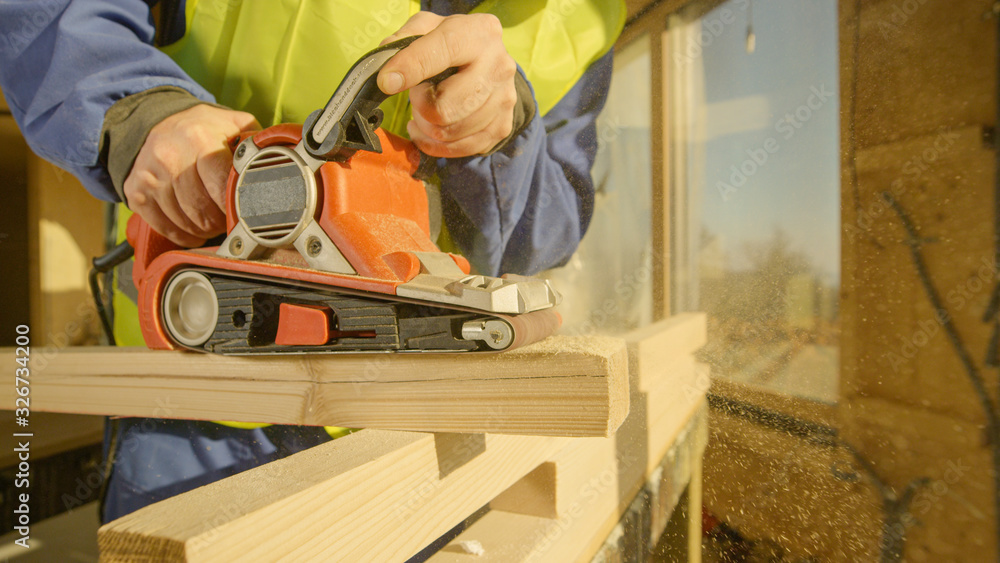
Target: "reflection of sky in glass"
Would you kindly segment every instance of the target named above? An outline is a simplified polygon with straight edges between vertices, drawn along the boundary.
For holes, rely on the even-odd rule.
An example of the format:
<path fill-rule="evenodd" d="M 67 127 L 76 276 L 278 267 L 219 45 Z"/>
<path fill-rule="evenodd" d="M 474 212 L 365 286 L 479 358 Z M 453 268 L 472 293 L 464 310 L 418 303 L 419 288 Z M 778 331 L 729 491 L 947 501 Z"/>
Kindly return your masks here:
<path fill-rule="evenodd" d="M 795 249 L 805 252 L 815 266 L 834 284 L 839 277 L 839 153 L 837 47 L 837 9 L 835 0 L 757 1 L 753 3 L 753 24 L 756 35 L 756 51 L 749 55 L 746 50 L 746 0 L 732 0 L 703 17 L 702 38 L 711 42 L 703 50 L 706 131 L 704 187 L 701 221 L 712 234 L 721 236 L 732 268 L 740 269 L 748 266 L 739 256 L 745 242 L 764 242 L 779 228 L 793 239 Z M 752 170 L 747 149 L 754 150 L 759 160 L 768 138 L 774 139 L 767 146 L 776 151 L 724 201 L 719 191 L 722 182 L 732 185 L 733 166 Z M 726 25 L 721 18 L 724 8 L 734 14 L 735 21 Z M 798 111 L 797 128 L 787 119 Z M 814 92 L 823 92 L 825 102 Z"/>

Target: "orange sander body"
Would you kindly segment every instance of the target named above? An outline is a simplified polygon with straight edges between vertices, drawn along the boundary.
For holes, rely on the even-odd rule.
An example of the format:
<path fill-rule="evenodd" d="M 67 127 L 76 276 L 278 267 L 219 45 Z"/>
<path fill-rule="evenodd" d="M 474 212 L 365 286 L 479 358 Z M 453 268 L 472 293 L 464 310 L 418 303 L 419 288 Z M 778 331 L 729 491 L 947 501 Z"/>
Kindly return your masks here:
<path fill-rule="evenodd" d="M 278 125 L 237 140 L 226 192 L 227 237 L 220 245 L 187 250 L 175 246 L 136 215 L 129 219 L 127 237 L 136 254 L 132 277 L 137 289 L 140 324 L 147 346 L 156 349 L 184 348 L 226 354 L 266 354 L 314 352 L 435 351 L 486 351 L 511 349 L 546 337 L 557 329 L 561 320 L 553 308 L 561 299 L 546 280 L 513 275 L 497 277 L 471 275 L 468 261 L 461 256 L 440 251 L 430 237 L 427 193 L 422 181 L 416 178 L 421 153 L 408 141 L 379 129 L 381 114 L 377 107 L 385 97 L 374 83 L 378 71 L 386 61 L 416 38 L 407 38 L 373 50 L 354 65 L 325 108 L 311 114 L 304 125 Z"/>

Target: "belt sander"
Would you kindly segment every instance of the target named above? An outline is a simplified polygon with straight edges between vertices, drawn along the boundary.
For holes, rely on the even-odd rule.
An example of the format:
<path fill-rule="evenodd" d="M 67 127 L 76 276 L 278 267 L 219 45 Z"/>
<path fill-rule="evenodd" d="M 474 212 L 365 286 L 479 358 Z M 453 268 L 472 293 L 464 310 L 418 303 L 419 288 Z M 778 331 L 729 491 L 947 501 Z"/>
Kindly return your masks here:
<path fill-rule="evenodd" d="M 561 320 L 553 308 L 561 298 L 546 280 L 514 275 L 495 277 L 470 274 L 470 264 L 461 256 L 440 251 L 430 238 L 427 194 L 423 182 L 415 177 L 422 156 L 410 142 L 380 129 L 382 114 L 378 107 L 386 97 L 376 85 L 376 75 L 386 61 L 416 38 L 411 37 L 385 45 L 365 55 L 352 67 L 325 107 L 312 113 L 303 125 L 281 124 L 233 141 L 234 156 L 226 191 L 227 236 L 218 246 L 182 250 L 151 229 L 137 214 L 128 221 L 127 237 L 136 254 L 133 273 L 143 337 L 150 349 L 184 348 L 226 354 L 400 351 L 491 351 L 508 349 L 544 338 L 558 328 Z"/>

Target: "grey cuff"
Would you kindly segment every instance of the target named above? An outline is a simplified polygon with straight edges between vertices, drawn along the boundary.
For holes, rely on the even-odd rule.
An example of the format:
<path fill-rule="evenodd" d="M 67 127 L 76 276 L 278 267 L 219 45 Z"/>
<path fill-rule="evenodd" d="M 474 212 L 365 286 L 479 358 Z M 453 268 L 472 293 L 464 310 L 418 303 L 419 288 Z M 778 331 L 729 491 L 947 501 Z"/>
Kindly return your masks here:
<path fill-rule="evenodd" d="M 481 156 L 486 156 L 491 155 L 501 150 L 510 142 L 524 131 L 530 124 L 533 119 L 536 112 L 536 103 L 530 85 L 520 69 L 518 69 L 515 78 L 515 88 L 517 95 L 517 103 L 515 104 L 513 118 L 513 127 L 511 133 L 507 137 Z"/>
<path fill-rule="evenodd" d="M 129 174 L 137 156 L 152 128 L 166 118 L 203 102 L 184 89 L 172 86 L 161 86 L 125 97 L 117 101 L 106 112 L 100 139 L 99 152 L 100 161 L 107 170 L 121 202 L 128 204 L 124 195 L 124 183 Z"/>

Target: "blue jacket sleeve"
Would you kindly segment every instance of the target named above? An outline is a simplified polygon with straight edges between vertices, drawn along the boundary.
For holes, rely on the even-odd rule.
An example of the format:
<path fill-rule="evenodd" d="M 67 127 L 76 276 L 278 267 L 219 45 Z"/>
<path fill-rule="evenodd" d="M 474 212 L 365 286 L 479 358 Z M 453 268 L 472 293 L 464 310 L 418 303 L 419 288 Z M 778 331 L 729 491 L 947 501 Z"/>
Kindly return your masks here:
<path fill-rule="evenodd" d="M 155 31 L 147 2 L 140 0 L 23 0 L 0 2 L 0 83 L 13 115 L 34 153 L 75 174 L 94 196 L 111 202 L 118 199 L 106 170 L 98 162 L 98 147 L 105 113 L 118 99 L 159 86 L 178 86 L 204 101 L 214 102 L 214 98 L 192 80 L 167 56 L 152 46 Z"/>
<path fill-rule="evenodd" d="M 612 55 L 608 53 L 592 65 L 571 90 L 542 118 L 536 113 L 526 130 L 493 155 L 460 159 L 438 159 L 438 173 L 441 180 L 442 209 L 450 234 L 476 269 L 485 274 L 516 273 L 530 275 L 565 263 L 576 249 L 591 219 L 594 200 L 594 188 L 590 174 L 597 150 L 596 119 L 605 102 L 611 75 Z"/>

